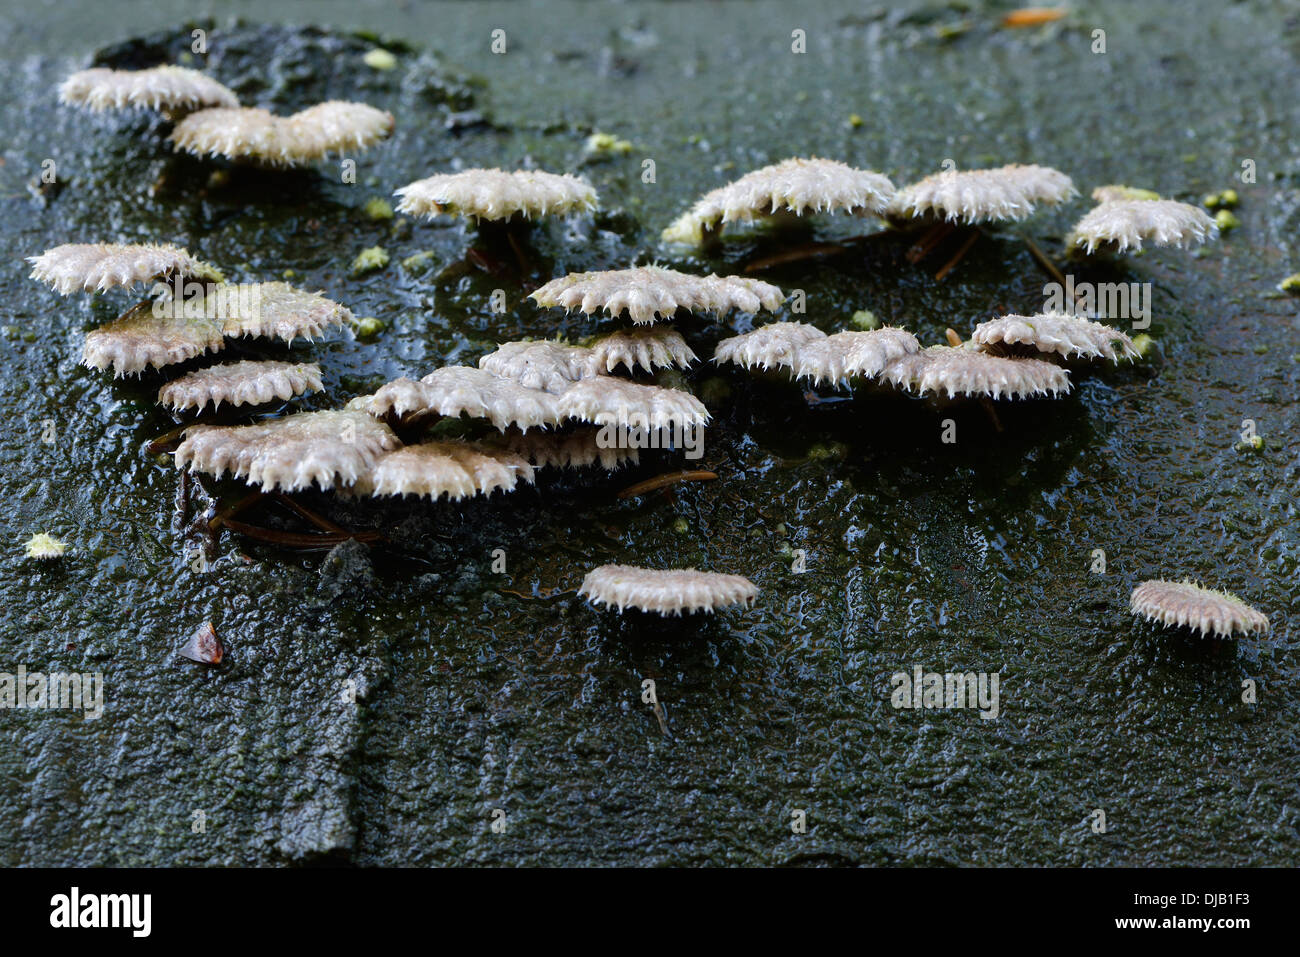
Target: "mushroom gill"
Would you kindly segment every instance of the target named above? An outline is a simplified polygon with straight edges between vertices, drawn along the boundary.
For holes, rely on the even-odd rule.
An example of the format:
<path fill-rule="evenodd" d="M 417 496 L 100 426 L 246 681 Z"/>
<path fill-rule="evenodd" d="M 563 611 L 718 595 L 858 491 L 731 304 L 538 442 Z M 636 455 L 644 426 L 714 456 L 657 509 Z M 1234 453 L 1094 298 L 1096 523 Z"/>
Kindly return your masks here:
<path fill-rule="evenodd" d="M 594 568 L 584 578 L 578 594 L 589 599 L 593 605 L 614 608 L 621 614 L 626 607 L 665 616 L 701 612 L 711 613 L 718 609 L 737 604 L 748 607 L 757 596 L 758 588 L 744 576 L 696 571 L 692 568 L 661 570 L 614 564 Z"/>
<path fill-rule="evenodd" d="M 1208 589 L 1188 581 L 1147 580 L 1139 584 L 1132 592 L 1130 606 L 1133 614 L 1169 627 L 1186 627 L 1205 636 L 1227 638 L 1237 634 L 1267 634 L 1270 629 L 1269 618 L 1230 593 Z"/>

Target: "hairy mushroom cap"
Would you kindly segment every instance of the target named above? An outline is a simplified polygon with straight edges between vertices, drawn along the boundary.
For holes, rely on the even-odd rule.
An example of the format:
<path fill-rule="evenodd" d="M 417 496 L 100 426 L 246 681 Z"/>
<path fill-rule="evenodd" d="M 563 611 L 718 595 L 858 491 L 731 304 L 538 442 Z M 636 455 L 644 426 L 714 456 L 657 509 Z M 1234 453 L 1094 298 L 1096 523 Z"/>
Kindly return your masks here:
<path fill-rule="evenodd" d="M 1204 636 L 1229 637 L 1235 634 L 1267 633 L 1271 627 L 1267 617 L 1232 594 L 1208 589 L 1188 581 L 1147 580 L 1141 583 L 1132 592 L 1130 605 L 1133 614 L 1170 627 L 1188 627 Z"/>
<path fill-rule="evenodd" d="M 359 477 L 351 490 L 357 494 L 376 496 L 399 496 L 414 495 L 435 500 L 445 495 L 453 501 L 499 490 L 512 491 L 521 481 L 534 482 L 534 468 L 522 455 L 503 449 L 456 440 L 450 441 L 428 441 L 396 449 L 380 455 L 372 469 Z"/>
<path fill-rule="evenodd" d="M 77 72 L 68 77 L 59 87 L 59 99 L 61 103 L 98 111 L 111 109 L 146 108 L 157 110 L 195 109 L 201 107 L 237 107 L 238 100 L 234 93 L 211 77 L 191 69 L 169 65 L 134 71 L 94 68 Z"/>
<path fill-rule="evenodd" d="M 65 554 L 67 547 L 65 543 L 45 532 L 41 532 L 34 535 L 24 543 L 25 552 L 28 557 L 43 561 L 50 560 L 61 557 Z"/>
<path fill-rule="evenodd" d="M 756 367 L 766 370 L 773 367 L 794 369 L 797 350 L 807 343 L 826 338 L 826 334 L 811 324 L 795 322 L 779 322 L 766 325 L 743 334 L 720 341 L 715 349 L 714 362 L 730 362 L 748 370 Z"/>
<path fill-rule="evenodd" d="M 263 404 L 274 399 L 287 400 L 310 391 L 319 391 L 322 387 L 320 368 L 317 364 L 245 360 L 227 364 L 215 365 L 186 374 L 162 386 L 158 394 L 159 403 L 174 409 L 201 409 L 209 403 L 216 409 L 223 401 L 234 406 Z"/>
<path fill-rule="evenodd" d="M 1032 316 L 1008 315 L 978 325 L 972 335 L 972 341 L 986 351 L 998 352 L 1001 347 L 1025 347 L 1038 353 L 1055 353 L 1067 358 L 1107 359 L 1116 363 L 1125 358 L 1135 358 L 1138 354 L 1131 340 L 1125 333 L 1104 324 L 1076 316 L 1047 313 Z"/>
<path fill-rule="evenodd" d="M 606 444 L 602 439 L 603 429 L 592 426 L 579 426 L 571 431 L 562 433 L 539 433 L 525 434 L 517 432 L 507 433 L 505 447 L 525 458 L 536 467 L 581 468 L 598 464 L 607 471 L 613 471 L 626 465 L 639 463 L 639 448 Z"/>
<path fill-rule="evenodd" d="M 224 334 L 233 337 L 274 338 L 291 344 L 299 336 L 310 340 L 332 327 L 353 324 L 355 319 L 351 311 L 321 294 L 300 290 L 282 282 L 249 284 L 243 288 L 247 301 L 240 296 L 241 287 L 225 286 L 231 304 L 223 311 L 218 305 L 213 311 L 224 316 Z M 218 288 L 213 295 L 219 297 L 224 289 Z"/>
<path fill-rule="evenodd" d="M 578 593 L 596 605 L 616 608 L 620 613 L 628 607 L 665 616 L 699 612 L 711 613 L 717 609 L 736 604 L 747 606 L 757 597 L 758 588 L 744 576 L 697 571 L 693 568 L 662 570 L 612 564 L 595 568 L 586 575 Z"/>
<path fill-rule="evenodd" d="M 387 426 L 363 412 L 348 410 L 329 410 L 294 414 L 249 425 L 233 426 L 196 426 L 188 429 L 174 456 L 177 467 L 219 476 L 228 473 L 269 490 L 299 491 L 315 484 L 324 491 L 340 484 L 347 486 L 372 472 L 381 454 L 399 448 L 400 442 Z"/>
<path fill-rule="evenodd" d="M 920 351 L 920 344 L 912 333 L 893 327 L 884 327 L 870 331 L 846 331 L 810 340 L 797 346 L 795 350 L 793 371 L 796 378 L 810 378 L 816 386 L 825 380 L 834 383 L 852 377 L 873 378 L 881 374 L 888 365 L 896 359 Z"/>
<path fill-rule="evenodd" d="M 1066 369 L 1044 360 L 1006 358 L 963 347 L 932 346 L 894 360 L 881 372 L 884 379 L 899 388 L 954 398 L 961 396 L 987 396 L 993 398 L 1026 398 L 1044 395 L 1054 396 L 1069 393 L 1071 386 Z"/>
<path fill-rule="evenodd" d="M 138 374 L 149 368 L 161 368 L 186 361 L 207 352 L 218 352 L 225 346 L 221 323 L 204 318 L 192 319 L 166 312 L 157 316 L 154 302 L 145 302 L 136 306 L 117 319 L 86 334 L 83 350 L 83 363 L 89 367 L 100 370 L 112 368 L 116 377 Z"/>
<path fill-rule="evenodd" d="M 399 212 L 433 217 L 443 213 L 457 214 L 476 220 L 504 220 L 518 214 L 528 217 L 552 214 L 564 215 L 592 210 L 596 207 L 597 195 L 592 187 L 573 175 L 524 170 L 508 172 L 497 169 L 471 169 L 455 173 L 435 175 L 409 184 L 397 190 L 395 195 L 402 197 L 397 208 Z"/>
<path fill-rule="evenodd" d="M 694 429 L 703 427 L 711 417 L 703 403 L 689 392 L 652 385 L 643 385 L 608 376 L 594 376 L 575 383 L 557 397 L 559 410 L 562 416 L 602 425 L 657 431 L 673 428 Z"/>
<path fill-rule="evenodd" d="M 510 380 L 530 389 L 540 389 L 554 393 L 561 392 L 580 379 L 596 373 L 591 369 L 591 354 L 586 348 L 549 341 L 520 341 L 501 344 L 496 351 L 479 359 L 479 368 L 496 376 Z"/>
<path fill-rule="evenodd" d="M 595 372 L 603 374 L 612 373 L 620 365 L 625 366 L 628 372 L 635 372 L 639 368 L 652 373 L 656 367 L 668 368 L 672 367 L 685 368 L 698 359 L 679 332 L 664 324 L 657 324 L 647 328 L 622 329 L 592 340 L 588 347 L 591 367 Z"/>
<path fill-rule="evenodd" d="M 974 224 L 997 221 L 1017 221 L 1029 217 L 1039 203 L 1054 205 L 1077 194 L 1070 177 L 1052 168 L 1035 165 L 1012 164 L 993 169 L 939 172 L 901 189 L 889 205 L 889 215 L 902 220 L 930 216 L 940 219 Z"/>
<path fill-rule="evenodd" d="M 838 210 L 860 213 L 883 214 L 894 194 L 894 187 L 887 177 L 871 171 L 857 169 L 835 161 L 817 158 L 794 158 L 750 172 L 732 183 L 707 193 L 662 233 L 664 241 L 700 244 L 706 231 L 732 221 L 748 221 L 785 211 L 797 215 Z"/>
<path fill-rule="evenodd" d="M 241 107 L 204 109 L 191 114 L 177 124 L 170 137 L 176 150 L 183 150 L 199 156 L 222 156 L 234 160 L 243 160 L 266 166 L 300 166 L 349 149 L 364 150 L 386 137 L 393 129 L 394 119 L 390 113 L 364 104 L 341 101 L 327 101 L 286 117 L 279 117 L 263 109 Z"/>
<path fill-rule="evenodd" d="M 1217 237 L 1218 228 L 1213 218 L 1195 206 L 1170 200 L 1139 200 L 1104 201 L 1086 214 L 1075 226 L 1066 240 L 1066 247 L 1081 247 L 1090 255 L 1100 247 L 1122 253 L 1131 248 L 1141 248 L 1143 240 L 1149 240 L 1156 246 L 1186 247 Z"/>
<path fill-rule="evenodd" d="M 438 369 L 418 381 L 403 377 L 382 387 L 366 402 L 367 411 L 376 416 L 431 413 L 454 417 L 464 414 L 472 418 L 486 418 L 501 432 L 513 425 L 525 431 L 530 428 L 556 425 L 564 418 L 558 407 L 559 396 L 496 376 L 485 370 L 461 366 L 447 366 Z"/>
<path fill-rule="evenodd" d="M 543 307 L 561 307 L 570 311 L 577 309 L 589 315 L 602 309 L 616 319 L 625 309 L 635 324 L 646 324 L 672 317 L 678 308 L 693 312 L 711 311 L 722 317 L 733 308 L 745 313 L 756 313 L 761 309 L 776 310 L 785 299 L 781 290 L 770 284 L 750 278 L 690 275 L 655 266 L 645 266 L 630 269 L 572 274 L 553 280 L 530 294 Z"/>
<path fill-rule="evenodd" d="M 182 276 L 221 282 L 223 276 L 216 267 L 196 259 L 186 249 L 170 244 L 64 244 L 27 259 L 32 265 L 31 278 L 47 284 L 64 296 L 76 291 L 103 291 L 111 287 L 132 288 L 135 284 L 173 276 Z"/>

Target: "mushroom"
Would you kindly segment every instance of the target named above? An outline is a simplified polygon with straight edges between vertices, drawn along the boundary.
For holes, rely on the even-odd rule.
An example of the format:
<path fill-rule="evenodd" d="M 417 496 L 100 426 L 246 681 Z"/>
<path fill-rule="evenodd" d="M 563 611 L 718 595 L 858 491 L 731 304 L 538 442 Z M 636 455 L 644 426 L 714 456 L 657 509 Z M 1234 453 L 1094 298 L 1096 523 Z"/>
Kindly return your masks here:
<path fill-rule="evenodd" d="M 664 616 L 701 612 L 711 613 L 717 609 L 738 604 L 748 607 L 757 596 L 758 588 L 744 576 L 697 571 L 693 568 L 666 570 L 650 569 L 626 565 L 610 564 L 593 569 L 584 578 L 578 594 L 589 599 L 593 605 L 616 608 L 620 614 L 627 607 Z"/>
<path fill-rule="evenodd" d="M 837 161 L 815 158 L 794 158 L 750 172 L 732 183 L 707 193 L 662 233 L 663 241 L 698 245 L 712 238 L 728 222 L 749 222 L 783 213 L 801 216 L 805 213 L 842 210 L 860 215 L 884 213 L 894 195 L 894 186 L 886 176 L 867 170 L 859 170 Z"/>
<path fill-rule="evenodd" d="M 360 475 L 350 490 L 356 494 L 374 496 L 417 496 L 437 500 L 445 494 L 449 500 L 458 500 L 499 490 L 513 491 L 521 480 L 531 484 L 534 480 L 534 467 L 522 456 L 511 451 L 463 441 L 428 441 L 406 446 L 381 454 L 370 470 Z"/>
<path fill-rule="evenodd" d="M 112 109 L 144 108 L 174 112 L 186 111 L 204 107 L 238 107 L 238 99 L 232 91 L 207 75 L 192 69 L 170 65 L 163 65 L 136 71 L 94 68 L 73 73 L 59 87 L 59 99 L 62 104 L 81 107 L 97 112 Z"/>
<path fill-rule="evenodd" d="M 1075 225 L 1066 239 L 1066 247 L 1072 252 L 1119 254 L 1131 248 L 1140 249 L 1144 239 L 1156 246 L 1188 247 L 1218 237 L 1218 227 L 1213 218 L 1198 207 L 1170 200 L 1158 199 L 1111 199 L 1100 203 L 1090 211 Z"/>
<path fill-rule="evenodd" d="M 501 344 L 496 351 L 479 359 L 479 368 L 496 376 L 510 380 L 530 389 L 539 389 L 554 393 L 562 392 L 575 381 L 596 373 L 593 368 L 591 351 L 585 348 L 549 341 L 520 341 Z"/>
<path fill-rule="evenodd" d="M 561 416 L 601 425 L 655 431 L 668 430 L 674 427 L 685 430 L 701 429 L 711 417 L 702 402 L 687 391 L 633 383 L 626 380 L 607 376 L 596 376 L 578 381 L 557 397 L 557 405 Z"/>
<path fill-rule="evenodd" d="M 233 305 L 227 305 L 223 331 L 226 336 L 257 338 L 272 338 L 291 343 L 300 336 L 310 340 L 335 326 L 354 325 L 357 321 L 349 309 L 319 293 L 303 291 L 282 282 L 245 284 L 240 290 L 230 286 L 213 288 L 207 298 L 213 301 L 211 310 L 220 315 L 220 298 L 225 292 Z"/>
<path fill-rule="evenodd" d="M 475 220 L 507 220 L 518 214 L 526 218 L 552 214 L 566 215 L 596 209 L 597 195 L 593 188 L 573 175 L 524 170 L 508 172 L 497 169 L 469 169 L 457 173 L 439 174 L 411 183 L 397 190 L 395 195 L 401 197 L 397 211 L 431 217 L 446 213 L 455 214 Z"/>
<path fill-rule="evenodd" d="M 220 282 L 224 277 L 216 267 L 195 258 L 186 249 L 170 244 L 64 244 L 27 259 L 33 266 L 30 277 L 47 284 L 63 295 L 78 291 L 104 291 L 111 287 L 128 288 L 162 278 L 177 276 Z"/>
<path fill-rule="evenodd" d="M 138 374 L 149 368 L 158 369 L 183 362 L 208 352 L 218 352 L 225 346 L 222 323 L 205 317 L 187 318 L 172 310 L 159 310 L 154 302 L 145 302 L 134 307 L 117 319 L 88 333 L 83 345 L 83 363 L 88 367 L 100 370 L 113 368 L 115 377 Z"/>
<path fill-rule="evenodd" d="M 513 425 L 527 432 L 528 428 L 554 426 L 565 417 L 559 410 L 557 395 L 494 375 L 487 370 L 462 366 L 444 366 L 416 381 L 404 377 L 384 385 L 373 396 L 353 402 L 377 417 L 433 414 L 453 417 L 461 415 L 488 419 L 499 432 Z"/>
<path fill-rule="evenodd" d="M 47 533 L 43 532 L 34 535 L 23 544 L 27 557 L 36 559 L 40 561 L 48 561 L 62 557 L 65 553 L 67 548 L 66 544 Z"/>
<path fill-rule="evenodd" d="M 869 331 L 843 331 L 828 336 L 811 325 L 796 323 L 777 323 L 720 342 L 715 352 L 715 362 L 731 362 L 746 368 L 758 367 L 765 370 L 773 366 L 788 369 L 794 378 L 810 378 L 814 386 L 826 381 L 837 383 L 852 377 L 876 378 L 896 359 L 918 351 L 921 347 L 913 334 L 899 328 L 887 327 Z"/>
<path fill-rule="evenodd" d="M 1037 359 L 1005 358 L 962 346 L 941 346 L 935 345 L 895 359 L 882 372 L 882 379 L 899 388 L 949 399 L 961 397 L 1010 398 L 1029 398 L 1044 395 L 1056 396 L 1069 393 L 1071 386 L 1067 371 L 1059 365 Z"/>
<path fill-rule="evenodd" d="M 1189 581 L 1146 580 L 1139 584 L 1132 593 L 1130 603 L 1132 614 L 1171 627 L 1185 627 L 1209 637 L 1228 638 L 1238 634 L 1267 634 L 1270 629 L 1269 618 L 1230 593 L 1208 589 Z"/>
<path fill-rule="evenodd" d="M 310 391 L 319 391 L 322 387 L 320 367 L 316 364 L 247 360 L 227 364 L 210 366 L 184 375 L 162 386 L 158 394 L 158 403 L 176 409 L 201 409 L 210 402 L 215 410 L 224 401 L 234 406 L 263 404 L 274 399 L 288 400 Z"/>
<path fill-rule="evenodd" d="M 1063 358 L 1106 359 L 1117 364 L 1121 359 L 1138 357 L 1138 353 L 1131 340 L 1126 334 L 1107 325 L 1076 316 L 1047 313 L 1032 316 L 1008 315 L 979 324 L 972 333 L 972 340 L 984 351 L 996 354 L 1055 354 Z"/>
<path fill-rule="evenodd" d="M 342 101 L 328 101 L 303 110 L 288 117 L 277 116 L 264 109 L 244 107 L 219 107 L 196 111 L 177 123 L 169 138 L 177 151 L 186 151 L 198 156 L 223 156 L 229 159 L 274 167 L 307 165 L 332 153 L 367 149 L 390 134 L 395 122 L 392 114 L 364 104 Z"/>
<path fill-rule="evenodd" d="M 1003 221 L 1021 221 L 1033 213 L 1037 204 L 1055 205 L 1077 194 L 1071 178 L 1059 171 L 1045 166 L 1011 164 L 994 169 L 945 171 L 931 175 L 898 191 L 888 206 L 889 217 L 900 223 L 918 219 L 925 225 L 937 220 L 972 225 Z"/>
<path fill-rule="evenodd" d="M 685 368 L 698 359 L 679 332 L 664 324 L 660 323 L 646 328 L 623 329 L 593 339 L 588 346 L 590 366 L 597 374 L 613 373 L 619 365 L 624 365 L 629 373 L 633 373 L 639 368 L 652 373 L 656 367 L 669 368 Z"/>
<path fill-rule="evenodd" d="M 186 430 L 185 437 L 174 454 L 177 467 L 221 476 L 227 473 L 269 490 L 297 491 L 315 484 L 324 491 L 340 484 L 347 486 L 372 472 L 381 455 L 399 447 L 400 442 L 387 426 L 370 415 L 352 409 L 299 413 L 242 426 L 194 426 Z"/>
<path fill-rule="evenodd" d="M 647 324 L 672 317 L 679 308 L 693 312 L 710 311 L 722 316 L 734 308 L 745 313 L 755 313 L 764 308 L 774 312 L 786 298 L 779 288 L 759 280 L 732 276 L 727 277 L 690 275 L 656 266 L 644 266 L 621 270 L 570 274 L 551 281 L 532 293 L 531 297 L 541 306 L 579 310 L 588 315 L 603 309 L 614 319 L 626 311 L 635 324 Z"/>

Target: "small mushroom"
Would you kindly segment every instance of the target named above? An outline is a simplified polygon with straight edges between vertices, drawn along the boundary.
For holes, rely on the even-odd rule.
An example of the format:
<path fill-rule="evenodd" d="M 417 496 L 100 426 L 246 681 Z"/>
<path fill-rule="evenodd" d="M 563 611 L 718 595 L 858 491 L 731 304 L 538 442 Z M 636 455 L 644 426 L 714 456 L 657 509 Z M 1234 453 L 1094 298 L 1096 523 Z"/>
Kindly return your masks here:
<path fill-rule="evenodd" d="M 1045 166 L 1012 164 L 993 169 L 944 171 L 927 177 L 898 191 L 889 205 L 888 213 L 896 221 L 918 220 L 955 222 L 971 225 L 1000 221 L 1020 221 L 1031 215 L 1038 204 L 1054 205 L 1076 195 L 1076 190 L 1069 176 L 1059 171 Z"/>
<path fill-rule="evenodd" d="M 920 346 L 914 335 L 902 329 L 885 327 L 869 331 L 843 331 L 828 336 L 813 326 L 797 323 L 778 323 L 720 342 L 715 353 L 715 361 L 730 361 L 747 368 L 758 367 L 766 370 L 772 366 L 788 369 L 793 377 L 811 379 L 814 386 L 825 382 L 838 383 L 850 378 L 876 378 L 896 359 L 918 351 Z"/>
<path fill-rule="evenodd" d="M 47 533 L 42 532 L 34 535 L 23 545 L 27 556 L 44 562 L 62 557 L 65 553 L 67 548 L 66 544 Z"/>
<path fill-rule="evenodd" d="M 364 104 L 342 101 L 328 101 L 303 110 L 288 117 L 277 116 L 264 109 L 241 107 L 221 107 L 201 110 L 189 115 L 178 123 L 169 137 L 177 151 L 185 151 L 198 156 L 222 156 L 229 159 L 274 167 L 307 165 L 333 153 L 367 149 L 390 134 L 394 126 L 393 114 Z"/>
<path fill-rule="evenodd" d="M 269 490 L 297 491 L 315 485 L 326 491 L 338 484 L 346 486 L 371 473 L 382 453 L 394 450 L 401 444 L 388 427 L 371 416 L 356 410 L 329 410 L 294 414 L 249 425 L 231 426 L 199 425 L 186 430 L 185 437 L 175 452 L 176 467 L 221 476 L 228 473 Z"/>
<path fill-rule="evenodd" d="M 321 294 L 300 290 L 282 282 L 249 284 L 241 290 L 231 287 L 225 287 L 233 304 L 224 310 L 218 305 L 207 310 L 224 317 L 223 332 L 227 337 L 274 338 L 291 344 L 298 336 L 311 340 L 333 327 L 355 325 L 357 321 L 349 309 Z M 208 295 L 208 299 L 220 299 L 224 287 L 218 287 Z"/>
<path fill-rule="evenodd" d="M 1054 354 L 1066 359 L 1105 359 L 1115 363 L 1126 358 L 1135 358 L 1139 355 L 1131 340 L 1125 333 L 1104 324 L 1076 316 L 1046 313 L 1032 316 L 1008 315 L 978 325 L 972 335 L 972 341 L 985 351 L 997 354 Z"/>
<path fill-rule="evenodd" d="M 593 605 L 616 608 L 621 614 L 626 607 L 665 616 L 699 612 L 711 613 L 717 609 L 737 604 L 748 607 L 757 596 L 758 588 L 744 576 L 696 571 L 692 568 L 676 570 L 662 570 L 613 564 L 596 567 L 585 576 L 578 594 L 589 599 Z"/>
<path fill-rule="evenodd" d="M 221 322 L 205 318 L 187 318 L 171 310 L 157 310 L 154 302 L 145 302 L 136 306 L 117 319 L 88 333 L 83 345 L 83 363 L 88 367 L 103 370 L 112 368 L 116 377 L 138 374 L 149 368 L 161 368 L 183 362 L 208 352 L 219 352 L 225 345 Z"/>
<path fill-rule="evenodd" d="M 759 368 L 766 371 L 773 367 L 795 369 L 797 350 L 806 343 L 825 338 L 826 334 L 816 327 L 809 324 L 796 322 L 778 322 L 766 325 L 744 334 L 722 340 L 716 345 L 714 359 L 716 363 L 730 362 L 746 369 Z"/>
<path fill-rule="evenodd" d="M 395 191 L 401 199 L 397 208 L 400 212 L 432 217 L 446 213 L 459 215 L 475 220 L 507 220 L 516 215 L 528 218 L 545 215 L 566 215 L 596 209 L 597 194 L 590 185 L 571 175 L 524 170 L 507 172 L 497 169 L 469 169 L 457 173 L 439 174 L 409 184 Z"/>
<path fill-rule="evenodd" d="M 1066 239 L 1066 248 L 1091 255 L 1098 251 L 1114 254 L 1141 248 L 1144 239 L 1156 246 L 1188 247 L 1218 236 L 1218 228 L 1214 219 L 1198 207 L 1170 200 L 1154 199 L 1125 199 L 1102 202 L 1086 214 L 1074 227 Z"/>
<path fill-rule="evenodd" d="M 205 107 L 238 107 L 238 99 L 232 91 L 209 76 L 192 69 L 170 65 L 164 65 L 135 71 L 94 68 L 77 72 L 68 77 L 59 88 L 59 102 L 98 112 L 113 109 L 144 108 L 174 112 Z"/>
<path fill-rule="evenodd" d="M 1057 396 L 1069 393 L 1071 386 L 1067 371 L 1059 365 L 1037 359 L 1021 359 L 996 356 L 962 346 L 931 346 L 892 361 L 882 372 L 882 378 L 898 388 L 950 399 L 959 397 L 1028 398 L 1046 395 Z"/>
<path fill-rule="evenodd" d="M 208 621 L 198 628 L 195 632 L 179 650 L 178 654 L 188 659 L 202 664 L 213 665 L 220 664 L 224 657 L 224 647 L 216 632 L 212 622 Z"/>
<path fill-rule="evenodd" d="M 488 494 L 496 490 L 513 491 L 521 480 L 531 484 L 534 480 L 534 467 L 522 456 L 509 450 L 461 441 L 427 441 L 386 452 L 378 457 L 372 469 L 359 477 L 350 490 L 356 494 L 374 496 L 416 496 L 437 500 L 444 495 L 453 500 Z"/>
<path fill-rule="evenodd" d="M 170 244 L 97 244 L 62 244 L 27 260 L 33 267 L 30 277 L 47 284 L 63 295 L 78 291 L 102 291 L 115 286 L 127 288 L 165 277 L 179 276 L 219 282 L 224 278 L 219 269 L 193 257 L 186 249 Z"/>
<path fill-rule="evenodd" d="M 438 369 L 418 381 L 403 378 L 390 382 L 364 401 L 365 410 L 378 417 L 434 414 L 453 417 L 462 415 L 487 419 L 501 432 L 512 425 L 524 429 L 557 425 L 565 416 L 558 409 L 558 397 L 550 392 L 525 386 L 482 369 L 460 366 L 447 366 Z"/>
<path fill-rule="evenodd" d="M 732 276 L 728 277 L 691 275 L 655 266 L 644 266 L 630 269 L 572 274 L 550 281 L 530 295 L 539 305 L 581 311 L 588 315 L 604 309 L 609 316 L 616 318 L 626 311 L 635 324 L 647 324 L 672 317 L 678 309 L 694 312 L 712 311 L 721 317 L 734 308 L 744 313 L 756 313 L 761 309 L 776 310 L 786 298 L 779 288 L 759 280 Z"/>
<path fill-rule="evenodd" d="M 563 391 L 574 382 L 589 375 L 594 375 L 591 352 L 586 348 L 549 341 L 521 341 L 501 344 L 496 351 L 479 359 L 479 368 L 496 376 L 516 382 L 524 387 L 558 393 Z"/>
<path fill-rule="evenodd" d="M 647 328 L 624 329 L 593 339 L 588 346 L 591 368 L 598 374 L 612 373 L 620 365 L 624 365 L 630 374 L 639 368 L 651 373 L 656 368 L 685 368 L 698 359 L 680 333 L 665 324 L 659 323 Z"/>
<path fill-rule="evenodd" d="M 557 397 L 560 416 L 597 424 L 657 431 L 676 427 L 682 429 L 697 429 L 707 424 L 710 415 L 700 400 L 688 392 L 651 385 L 643 385 L 608 376 L 594 376 L 575 383 Z"/>
<path fill-rule="evenodd" d="M 233 363 L 212 366 L 186 374 L 162 386 L 158 394 L 159 403 L 174 409 L 201 409 L 210 403 L 215 409 L 225 402 L 234 406 L 263 404 L 275 399 L 287 400 L 310 391 L 319 391 L 322 387 L 320 367 L 316 364 L 246 360 Z"/>
<path fill-rule="evenodd" d="M 1130 605 L 1133 615 L 1170 627 L 1186 627 L 1207 637 L 1228 638 L 1238 634 L 1267 634 L 1270 629 L 1269 618 L 1230 593 L 1208 589 L 1189 581 L 1146 580 L 1139 584 L 1132 593 Z"/>
<path fill-rule="evenodd" d="M 729 222 L 749 222 L 783 213 L 795 215 L 841 210 L 862 215 L 883 214 L 894 194 L 894 187 L 887 177 L 873 171 L 856 169 L 843 163 L 815 158 L 794 158 L 750 172 L 732 183 L 707 193 L 662 233 L 664 241 L 699 245 Z"/>

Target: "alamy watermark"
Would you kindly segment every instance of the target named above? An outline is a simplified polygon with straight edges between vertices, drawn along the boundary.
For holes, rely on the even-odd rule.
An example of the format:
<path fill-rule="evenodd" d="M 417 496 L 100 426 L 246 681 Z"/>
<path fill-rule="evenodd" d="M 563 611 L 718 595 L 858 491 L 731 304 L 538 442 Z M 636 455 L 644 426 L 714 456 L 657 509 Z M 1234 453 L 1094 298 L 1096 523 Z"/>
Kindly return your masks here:
<path fill-rule="evenodd" d="M 1066 274 L 1064 284 L 1053 282 L 1043 285 L 1044 312 L 1072 315 L 1095 319 L 1130 320 L 1132 329 L 1141 330 L 1149 328 L 1151 320 L 1152 283 L 1148 282 L 1116 283 L 1076 283 L 1072 274 Z"/>
<path fill-rule="evenodd" d="M 682 450 L 687 460 L 697 460 L 703 457 L 704 426 L 673 422 L 665 426 L 653 426 L 649 416 L 639 412 L 621 413 L 598 413 L 593 420 L 599 429 L 596 439 L 597 446 L 602 449 L 659 449 Z"/>
<path fill-rule="evenodd" d="M 104 686 L 102 673 L 28 672 L 25 665 L 20 664 L 14 673 L 0 672 L 0 709 L 53 709 L 82 710 L 87 720 L 96 720 L 103 714 Z"/>
<path fill-rule="evenodd" d="M 152 308 L 154 317 L 161 319 L 244 319 L 255 320 L 260 317 L 262 288 L 260 283 L 222 283 L 186 281 L 177 275 L 170 284 L 158 281 L 149 292 L 154 301 Z"/>
<path fill-rule="evenodd" d="M 997 719 L 1000 709 L 999 674 L 982 672 L 927 672 L 917 664 L 911 673 L 900 671 L 891 675 L 891 705 L 897 709 L 978 709 L 983 720 Z"/>

